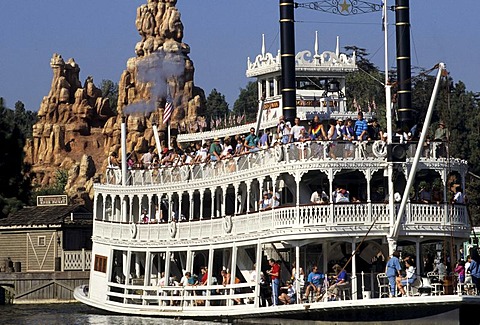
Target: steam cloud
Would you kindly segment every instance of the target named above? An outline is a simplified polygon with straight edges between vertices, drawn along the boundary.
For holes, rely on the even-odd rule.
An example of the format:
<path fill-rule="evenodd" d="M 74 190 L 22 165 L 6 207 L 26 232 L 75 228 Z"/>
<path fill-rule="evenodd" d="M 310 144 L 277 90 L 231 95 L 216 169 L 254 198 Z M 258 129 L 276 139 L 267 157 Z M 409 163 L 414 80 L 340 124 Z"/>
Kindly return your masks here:
<path fill-rule="evenodd" d="M 162 50 L 159 50 L 147 56 L 146 56 L 137 62 L 137 80 L 142 83 L 148 84 L 150 90 L 151 98 L 147 101 L 141 101 L 129 105 L 124 109 L 125 114 L 140 113 L 146 114 L 155 110 L 159 101 L 167 97 L 168 89 L 168 79 L 183 76 L 185 65 L 185 58 L 181 52 L 166 52 Z"/>

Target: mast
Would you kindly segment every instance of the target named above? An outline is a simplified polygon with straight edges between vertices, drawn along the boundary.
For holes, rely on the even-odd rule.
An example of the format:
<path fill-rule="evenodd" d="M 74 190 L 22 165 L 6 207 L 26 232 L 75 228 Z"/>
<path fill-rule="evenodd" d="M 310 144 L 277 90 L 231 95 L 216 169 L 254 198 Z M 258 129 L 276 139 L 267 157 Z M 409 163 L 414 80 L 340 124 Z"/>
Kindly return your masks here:
<path fill-rule="evenodd" d="M 280 22 L 281 44 L 281 55 L 282 77 L 282 83 L 281 88 L 282 96 L 283 114 L 286 120 L 293 123 L 296 116 L 296 95 L 295 72 L 295 41 L 294 18 L 294 11 L 295 5 L 293 0 L 280 0 Z"/>

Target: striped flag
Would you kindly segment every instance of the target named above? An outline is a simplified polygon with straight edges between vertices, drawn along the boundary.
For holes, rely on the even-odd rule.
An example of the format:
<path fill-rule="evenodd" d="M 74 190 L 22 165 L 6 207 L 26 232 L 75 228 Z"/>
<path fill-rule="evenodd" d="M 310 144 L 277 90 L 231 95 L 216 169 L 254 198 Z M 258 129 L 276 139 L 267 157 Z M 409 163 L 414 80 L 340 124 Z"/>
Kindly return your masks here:
<path fill-rule="evenodd" d="M 170 120 L 172 112 L 173 112 L 173 100 L 169 93 L 168 92 L 166 99 L 166 101 L 163 116 L 163 124 L 166 124 Z"/>

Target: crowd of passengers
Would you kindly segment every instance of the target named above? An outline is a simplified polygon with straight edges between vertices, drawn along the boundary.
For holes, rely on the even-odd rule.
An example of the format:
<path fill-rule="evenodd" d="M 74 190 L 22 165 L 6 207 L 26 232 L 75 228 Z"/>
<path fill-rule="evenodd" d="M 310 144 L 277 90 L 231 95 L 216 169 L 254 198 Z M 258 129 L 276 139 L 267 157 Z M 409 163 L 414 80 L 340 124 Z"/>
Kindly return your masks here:
<path fill-rule="evenodd" d="M 224 160 L 265 149 L 277 144 L 300 143 L 311 141 L 329 141 L 329 156 L 335 159 L 335 143 L 344 142 L 344 157 L 353 157 L 354 149 L 353 141 L 369 141 L 386 140 L 386 133 L 375 118 L 368 121 L 364 119 L 363 113 L 359 112 L 356 120 L 348 118 L 344 121 L 340 119 L 330 119 L 327 127 L 317 115 L 309 122 L 307 127 L 300 125 L 300 118 L 295 118 L 293 126 L 281 116 L 277 125 L 275 135 L 269 129 L 259 135 L 256 134 L 255 129 L 251 128 L 248 135 L 243 134 L 232 137 L 225 137 L 222 142 L 219 138 L 203 143 L 192 143 L 183 149 L 174 139 L 169 149 L 162 141 L 160 153 L 156 152 L 155 147 L 150 147 L 148 151 L 141 155 L 135 152 L 127 153 L 127 165 L 129 169 L 139 168 L 144 169 L 206 163 Z M 394 136 L 401 143 L 418 140 L 421 126 L 416 124 L 408 133 L 397 129 Z M 434 134 L 434 140 L 444 142 L 448 140 L 448 133 L 444 123 L 440 122 Z M 109 158 L 108 163 L 108 168 L 120 168 L 117 153 L 113 152 Z"/>

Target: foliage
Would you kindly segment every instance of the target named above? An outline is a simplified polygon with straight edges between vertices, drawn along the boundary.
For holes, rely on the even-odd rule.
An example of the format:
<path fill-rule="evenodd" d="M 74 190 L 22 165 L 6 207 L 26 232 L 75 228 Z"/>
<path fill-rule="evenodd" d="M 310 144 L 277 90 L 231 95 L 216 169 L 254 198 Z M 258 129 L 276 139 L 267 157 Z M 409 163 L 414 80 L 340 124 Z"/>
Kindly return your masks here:
<path fill-rule="evenodd" d="M 238 98 L 234 104 L 233 113 L 237 115 L 237 116 L 241 116 L 245 114 L 247 122 L 252 122 L 256 120 L 258 109 L 258 87 L 256 82 L 249 82 L 244 89 L 240 89 L 240 93 Z"/>
<path fill-rule="evenodd" d="M 109 100 L 110 108 L 111 108 L 113 112 L 117 112 L 117 106 L 119 93 L 118 84 L 113 82 L 114 81 L 103 79 L 99 88 L 100 88 L 102 93 L 102 97 L 110 99 Z"/>
<path fill-rule="evenodd" d="M 381 72 L 366 57 L 368 54 L 365 49 L 354 46 L 346 46 L 347 55 L 352 56 L 354 50 L 357 58 L 357 65 L 359 69 L 357 72 L 351 73 L 346 76 L 346 85 L 347 107 L 354 107 L 357 105 L 361 110 L 365 112 L 371 109 L 375 114 L 381 126 L 386 126 L 385 101 L 385 86 L 384 88 L 385 75 Z"/>
<path fill-rule="evenodd" d="M 68 179 L 68 172 L 69 171 L 65 170 L 58 169 L 55 174 L 55 180 L 53 184 L 49 186 L 45 187 L 39 189 L 34 192 L 34 196 L 35 202 L 37 197 L 37 196 L 48 195 L 58 195 L 65 194 L 65 187 L 67 183 Z"/>
<path fill-rule="evenodd" d="M 209 120 L 219 117 L 224 117 L 229 113 L 229 109 L 228 104 L 225 99 L 225 96 L 219 92 L 215 89 L 213 89 L 207 98 L 206 106 L 205 115 Z"/>
<path fill-rule="evenodd" d="M 35 120 L 32 112 L 26 112 L 23 103 L 17 101 L 15 111 L 9 109 L 4 106 L 4 100 L 0 97 L 0 146 L 2 150 L 0 154 L 0 170 L 4 171 L 0 175 L 0 218 L 4 217 L 17 210 L 24 203 L 28 202 L 30 195 L 30 183 L 27 177 L 28 166 L 24 165 L 24 155 L 23 148 L 26 142 L 26 135 L 31 135 L 31 131 Z"/>

